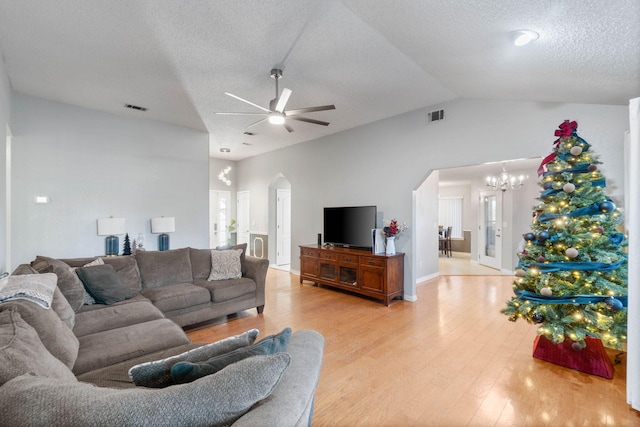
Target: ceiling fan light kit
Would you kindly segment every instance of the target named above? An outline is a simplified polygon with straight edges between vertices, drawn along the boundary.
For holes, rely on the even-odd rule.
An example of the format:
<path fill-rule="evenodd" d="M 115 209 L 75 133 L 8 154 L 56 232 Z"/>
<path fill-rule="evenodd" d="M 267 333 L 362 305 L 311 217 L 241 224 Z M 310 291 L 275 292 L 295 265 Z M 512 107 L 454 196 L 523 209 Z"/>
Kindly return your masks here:
<path fill-rule="evenodd" d="M 537 32 L 530 30 L 520 30 L 512 32 L 512 36 L 514 45 L 519 47 L 524 46 L 528 44 L 533 41 L 537 40 L 539 38 L 539 34 Z"/>
<path fill-rule="evenodd" d="M 267 121 L 272 124 L 283 126 L 290 134 L 294 130 L 287 122 L 290 120 L 295 120 L 317 125 L 328 126 L 329 122 L 322 121 L 300 116 L 302 114 L 336 109 L 334 105 L 328 105 L 287 110 L 285 108 L 292 93 L 291 89 L 285 88 L 280 92 L 278 86 L 278 81 L 282 76 L 282 70 L 275 68 L 270 71 L 270 75 L 275 81 L 275 98 L 269 101 L 269 109 L 225 91 L 226 95 L 252 106 L 263 112 L 216 112 L 215 115 L 260 115 L 266 117 L 247 126 L 247 128 L 253 127 Z"/>

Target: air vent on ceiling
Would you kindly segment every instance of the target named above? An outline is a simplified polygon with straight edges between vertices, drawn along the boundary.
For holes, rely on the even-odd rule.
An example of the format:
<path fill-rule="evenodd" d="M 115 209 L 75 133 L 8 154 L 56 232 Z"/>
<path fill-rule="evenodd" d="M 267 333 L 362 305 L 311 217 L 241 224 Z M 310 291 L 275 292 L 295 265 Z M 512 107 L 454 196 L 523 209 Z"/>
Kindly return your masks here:
<path fill-rule="evenodd" d="M 444 120 L 444 110 L 438 110 L 427 113 L 427 124 L 438 121 Z"/>
<path fill-rule="evenodd" d="M 148 110 L 146 109 L 148 108 L 144 107 L 138 106 L 130 104 L 125 104 L 125 107 L 131 109 L 141 111 L 143 112 Z"/>

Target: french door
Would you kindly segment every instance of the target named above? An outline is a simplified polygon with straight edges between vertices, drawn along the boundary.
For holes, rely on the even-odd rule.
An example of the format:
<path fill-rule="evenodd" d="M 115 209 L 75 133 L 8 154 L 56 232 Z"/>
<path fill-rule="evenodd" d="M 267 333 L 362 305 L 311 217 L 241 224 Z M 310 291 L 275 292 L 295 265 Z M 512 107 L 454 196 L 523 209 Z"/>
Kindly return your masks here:
<path fill-rule="evenodd" d="M 479 251 L 478 262 L 482 265 L 497 269 L 501 269 L 502 250 L 502 192 L 497 191 L 495 192 L 481 192 L 479 203 L 479 232 L 478 247 Z"/>

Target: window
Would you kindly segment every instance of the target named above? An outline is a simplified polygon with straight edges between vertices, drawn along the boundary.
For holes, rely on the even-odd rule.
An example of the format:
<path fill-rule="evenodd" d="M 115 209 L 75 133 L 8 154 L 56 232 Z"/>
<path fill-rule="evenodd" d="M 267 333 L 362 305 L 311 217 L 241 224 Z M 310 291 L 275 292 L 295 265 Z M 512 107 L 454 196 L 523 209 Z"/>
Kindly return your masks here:
<path fill-rule="evenodd" d="M 455 196 L 453 197 L 439 197 L 439 209 L 438 224 L 443 226 L 445 229 L 450 226 L 452 227 L 452 238 L 463 238 L 462 229 L 462 214 L 463 196 Z"/>

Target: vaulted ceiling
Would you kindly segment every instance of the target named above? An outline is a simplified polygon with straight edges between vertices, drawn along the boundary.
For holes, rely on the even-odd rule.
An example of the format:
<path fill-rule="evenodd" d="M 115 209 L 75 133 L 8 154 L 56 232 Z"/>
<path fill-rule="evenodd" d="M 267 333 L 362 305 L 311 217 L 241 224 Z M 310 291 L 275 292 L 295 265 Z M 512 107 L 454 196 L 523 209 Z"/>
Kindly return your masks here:
<path fill-rule="evenodd" d="M 565 1 L 455 0 L 273 0 L 253 1 L 231 0 L 0 0 L 0 47 L 14 91 L 125 116 L 149 118 L 211 133 L 211 156 L 237 160 L 460 97 L 626 105 L 629 99 L 640 95 L 640 3 L 636 0 L 569 0 Z M 307 117 L 332 123 L 327 127 L 292 121 L 293 134 L 266 122 L 250 129 L 255 135 L 245 135 L 246 127 L 257 119 L 250 116 L 220 116 L 213 113 L 230 111 L 257 112 L 261 111 L 224 94 L 229 92 L 267 108 L 275 93 L 274 82 L 268 74 L 273 67 L 284 70 L 279 85 L 293 90 L 287 109 L 334 104 L 337 110 L 311 113 Z M 541 34 L 536 42 L 519 48 L 512 45 L 511 32 L 528 28 Z M 146 107 L 146 112 L 124 109 L 125 103 Z M 221 147 L 231 148 L 228 154 L 219 153 Z"/>

